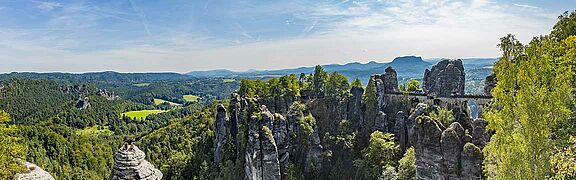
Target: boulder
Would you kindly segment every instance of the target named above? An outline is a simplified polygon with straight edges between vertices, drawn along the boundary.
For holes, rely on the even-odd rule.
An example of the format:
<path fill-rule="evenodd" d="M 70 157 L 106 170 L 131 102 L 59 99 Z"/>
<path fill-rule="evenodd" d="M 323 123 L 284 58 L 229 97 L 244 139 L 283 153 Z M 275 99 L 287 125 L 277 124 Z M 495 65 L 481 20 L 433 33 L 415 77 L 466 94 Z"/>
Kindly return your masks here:
<path fill-rule="evenodd" d="M 34 164 L 27 162 L 23 163 L 26 167 L 26 171 L 21 173 L 17 173 L 14 177 L 14 180 L 54 180 L 55 178 L 41 168 L 37 166 Z"/>
<path fill-rule="evenodd" d="M 439 62 L 431 68 L 431 70 L 426 69 L 424 76 L 424 87 L 423 85 L 424 91 L 433 96 L 444 97 L 448 97 L 454 95 L 464 95 L 465 78 L 465 74 L 463 65 L 461 59 L 453 60 L 448 60 L 446 59 Z"/>
<path fill-rule="evenodd" d="M 129 143 L 125 143 L 117 152 L 114 159 L 115 161 L 112 172 L 110 176 L 110 180 L 134 180 L 138 179 L 149 180 L 158 180 L 162 179 L 162 173 L 157 169 L 152 164 L 145 160 L 145 153 L 136 146 Z"/>

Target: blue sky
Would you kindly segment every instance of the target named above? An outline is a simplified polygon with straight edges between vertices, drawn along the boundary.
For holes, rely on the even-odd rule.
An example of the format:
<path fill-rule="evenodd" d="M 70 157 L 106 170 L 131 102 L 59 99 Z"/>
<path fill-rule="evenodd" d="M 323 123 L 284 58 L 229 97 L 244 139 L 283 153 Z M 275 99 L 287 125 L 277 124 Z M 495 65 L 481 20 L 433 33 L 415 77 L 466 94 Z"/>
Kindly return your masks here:
<path fill-rule="evenodd" d="M 25 71 L 50 72 L 54 71 L 77 72 L 111 70 L 125 72 L 186 72 L 194 70 L 219 69 L 243 70 L 254 69 L 274 69 L 348 62 L 389 61 L 396 56 L 417 55 L 427 58 L 444 57 L 454 58 L 475 57 L 497 57 L 499 52 L 496 46 L 500 37 L 508 33 L 514 34 L 526 43 L 534 36 L 548 33 L 560 13 L 576 9 L 576 1 L 569 0 L 527 1 L 503 1 L 481 0 L 456 1 L 442 0 L 370 0 L 300 0 L 288 1 L 266 0 L 187 0 L 156 1 L 152 0 L 101 0 L 97 1 L 77 0 L 58 1 L 54 0 L 0 0 L 0 72 Z"/>

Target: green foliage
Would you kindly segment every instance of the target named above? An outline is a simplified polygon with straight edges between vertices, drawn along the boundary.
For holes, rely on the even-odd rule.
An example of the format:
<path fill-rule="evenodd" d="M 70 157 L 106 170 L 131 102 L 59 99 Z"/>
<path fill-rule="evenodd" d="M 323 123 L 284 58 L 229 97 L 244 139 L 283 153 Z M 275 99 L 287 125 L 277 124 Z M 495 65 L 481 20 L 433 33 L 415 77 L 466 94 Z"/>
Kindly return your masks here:
<path fill-rule="evenodd" d="M 313 114 L 309 114 L 306 116 L 302 116 L 304 117 L 299 118 L 298 123 L 300 128 L 304 134 L 303 138 L 304 137 L 310 137 L 314 131 L 316 124 L 316 119 L 311 115 Z"/>
<path fill-rule="evenodd" d="M 561 17 L 552 34 L 553 38 L 547 36 L 534 38 L 528 45 L 523 45 L 511 35 L 501 38 L 502 58 L 495 64 L 494 69 L 498 82 L 492 93 L 494 97 L 493 103 L 485 116 L 488 122 L 488 128 L 495 131 L 495 135 L 484 149 L 486 155 L 485 168 L 490 171 L 486 173 L 498 179 L 541 179 L 553 175 L 550 158 L 553 152 L 555 142 L 565 138 L 566 134 L 560 133 L 558 125 L 563 124 L 570 120 L 572 110 L 575 74 L 574 50 L 576 46 L 573 30 L 568 30 L 573 24 L 575 16 Z"/>
<path fill-rule="evenodd" d="M 420 82 L 418 80 L 414 79 L 410 80 L 407 84 L 407 91 L 416 91 L 420 90 Z"/>
<path fill-rule="evenodd" d="M 353 79 L 355 80 L 351 83 L 351 87 L 363 87 L 362 82 L 361 83 L 360 79 Z"/>
<path fill-rule="evenodd" d="M 377 116 L 379 111 L 378 103 L 377 99 L 378 99 L 377 89 L 376 91 L 375 83 L 373 79 L 370 79 L 367 86 L 366 87 L 365 93 L 363 98 L 364 98 L 363 102 L 365 103 L 365 111 L 363 128 L 365 132 L 362 133 L 367 134 L 365 135 L 370 134 L 372 126 L 374 125 L 376 117 Z"/>
<path fill-rule="evenodd" d="M 122 114 L 123 117 L 127 117 L 132 119 L 139 120 L 145 119 L 146 117 L 153 114 L 157 114 L 162 113 L 167 111 L 163 110 L 141 110 L 139 111 L 130 111 L 123 113 Z"/>
<path fill-rule="evenodd" d="M 0 110 L 0 179 L 11 179 L 13 175 L 19 172 L 23 172 L 26 168 L 20 163 L 22 162 L 17 162 L 16 158 L 19 158 L 23 159 L 26 152 L 26 147 L 22 145 L 20 139 L 13 136 L 14 132 L 18 130 L 15 127 L 8 124 L 11 120 L 10 119 L 9 114 L 4 111 Z"/>
<path fill-rule="evenodd" d="M 329 98 L 331 100 L 336 103 L 343 101 L 348 97 L 349 93 L 350 85 L 348 84 L 348 80 L 346 76 L 343 75 L 336 72 L 332 72 L 328 77 L 328 80 L 326 84 L 325 91 L 325 97 Z"/>
<path fill-rule="evenodd" d="M 434 111 L 430 113 L 430 117 L 441 122 L 444 126 L 449 126 L 455 119 L 452 110 L 447 107 L 440 107 L 442 108 L 438 108 Z"/>
<path fill-rule="evenodd" d="M 554 173 L 553 179 L 576 179 L 576 136 L 570 136 L 570 143 L 571 143 L 568 147 L 560 149 L 556 149 L 555 152 L 551 158 L 552 170 Z"/>
<path fill-rule="evenodd" d="M 416 167 L 415 163 L 416 161 L 415 156 L 414 147 L 410 147 L 410 148 L 406 150 L 406 152 L 402 158 L 399 162 L 398 171 L 398 179 L 405 180 L 415 180 L 416 178 Z"/>
<path fill-rule="evenodd" d="M 566 39 L 570 36 L 576 34 L 576 11 L 570 12 L 567 11 L 558 17 L 558 21 L 553 27 L 551 34 L 552 37 L 559 41 Z"/>
<path fill-rule="evenodd" d="M 394 135 L 389 133 L 384 133 L 380 131 L 374 131 L 370 136 L 370 142 L 368 147 L 362 151 L 363 155 L 363 159 L 356 160 L 354 163 L 355 165 L 361 172 L 363 179 L 375 179 L 381 176 L 385 171 L 389 172 L 385 174 L 391 175 L 390 170 L 386 168 L 394 165 L 395 161 L 394 156 L 398 151 L 399 147 L 394 141 Z"/>
<path fill-rule="evenodd" d="M 312 88 L 312 92 L 316 95 L 323 95 L 325 91 L 325 85 L 327 80 L 328 75 L 324 70 L 322 66 L 318 65 L 315 68 L 314 73 L 312 77 L 312 82 L 311 84 Z"/>

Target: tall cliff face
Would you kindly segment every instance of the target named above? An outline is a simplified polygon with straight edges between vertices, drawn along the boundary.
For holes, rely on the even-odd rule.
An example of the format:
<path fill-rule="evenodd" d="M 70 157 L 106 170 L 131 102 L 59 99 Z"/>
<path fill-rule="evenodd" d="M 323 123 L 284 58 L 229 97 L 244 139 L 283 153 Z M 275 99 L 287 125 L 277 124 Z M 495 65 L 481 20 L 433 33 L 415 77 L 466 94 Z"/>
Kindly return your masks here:
<path fill-rule="evenodd" d="M 277 145 L 275 141 L 273 132 L 272 132 L 274 117 L 268 110 L 266 106 L 262 105 L 260 115 L 262 117 L 252 116 L 249 121 L 247 145 L 245 155 L 245 170 L 246 178 L 252 180 L 272 180 L 281 179 L 281 174 L 278 150 Z"/>
<path fill-rule="evenodd" d="M 222 159 L 222 153 L 224 146 L 225 142 L 226 144 L 227 130 L 226 125 L 228 121 L 228 116 L 225 108 L 221 103 L 217 108 L 216 121 L 215 120 L 216 129 L 215 127 L 216 138 L 215 143 L 214 162 L 219 165 Z"/>
<path fill-rule="evenodd" d="M 483 158 L 481 148 L 476 145 L 469 142 L 480 141 L 485 143 L 483 136 L 481 137 L 470 137 L 464 130 L 461 125 L 457 122 L 452 123 L 448 128 L 443 128 L 441 123 L 427 116 L 420 116 L 417 121 L 416 129 L 417 139 L 415 146 L 416 158 L 416 173 L 417 179 L 482 179 L 482 164 Z M 483 132 L 486 124 L 481 123 L 482 120 L 476 119 L 478 126 L 474 126 L 474 131 Z"/>
<path fill-rule="evenodd" d="M 431 68 L 431 70 L 426 69 L 424 76 L 424 90 L 429 94 L 434 96 L 443 97 L 448 97 L 452 95 L 464 95 L 465 78 L 465 74 L 463 65 L 461 59 L 456 60 L 443 60 L 439 62 Z"/>
<path fill-rule="evenodd" d="M 152 164 L 145 160 L 145 153 L 136 146 L 131 144 L 126 143 L 118 150 L 115 156 L 115 161 L 112 172 L 109 179 L 114 180 L 132 180 L 136 179 L 149 180 L 158 180 L 162 179 L 163 174 L 157 169 Z"/>

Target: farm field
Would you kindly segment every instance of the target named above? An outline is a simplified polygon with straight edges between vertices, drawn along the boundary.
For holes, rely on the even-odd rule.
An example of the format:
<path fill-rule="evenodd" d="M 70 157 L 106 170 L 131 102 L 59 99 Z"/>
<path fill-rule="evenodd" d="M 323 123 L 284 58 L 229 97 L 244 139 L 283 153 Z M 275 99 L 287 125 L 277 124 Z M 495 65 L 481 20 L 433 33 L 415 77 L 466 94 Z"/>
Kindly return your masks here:
<path fill-rule="evenodd" d="M 160 99 L 155 98 L 154 100 L 154 104 L 157 105 L 161 104 L 165 102 L 167 102 L 172 106 L 181 106 L 181 104 L 176 103 Z"/>
<path fill-rule="evenodd" d="M 142 110 L 138 111 L 131 111 L 123 113 L 121 114 L 124 116 L 126 116 L 130 118 L 137 119 L 143 119 L 147 117 L 149 115 L 153 114 L 157 114 L 165 112 L 168 112 L 165 110 Z"/>
<path fill-rule="evenodd" d="M 193 95 L 184 95 L 183 98 L 185 101 L 190 102 L 198 102 L 200 98 L 199 96 Z"/>

